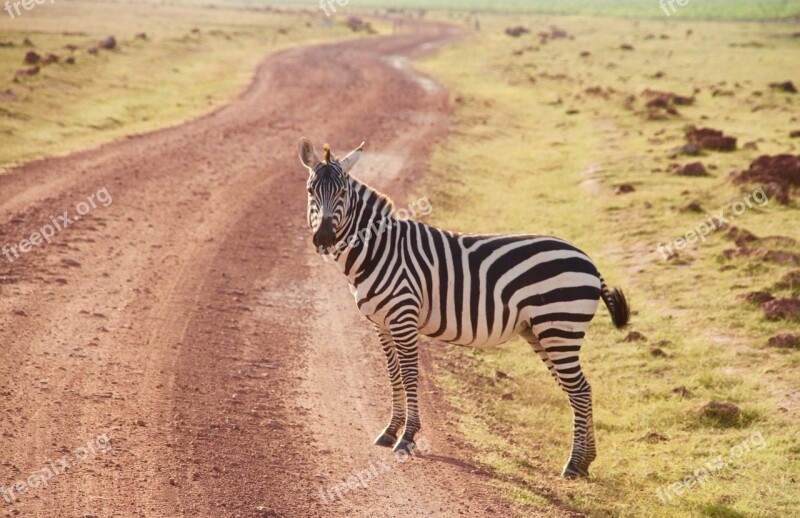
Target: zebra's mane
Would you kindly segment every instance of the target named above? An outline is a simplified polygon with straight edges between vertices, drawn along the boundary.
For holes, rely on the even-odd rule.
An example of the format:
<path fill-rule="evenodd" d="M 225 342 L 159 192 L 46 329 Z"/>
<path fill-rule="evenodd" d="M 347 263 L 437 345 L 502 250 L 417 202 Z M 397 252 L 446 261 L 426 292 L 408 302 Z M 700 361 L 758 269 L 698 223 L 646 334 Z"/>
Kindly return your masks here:
<path fill-rule="evenodd" d="M 390 197 L 362 181 L 350 176 L 355 184 L 356 190 L 361 195 L 362 199 L 367 200 L 371 198 L 371 204 L 377 213 L 382 214 L 393 215 L 395 210 L 395 205 L 393 201 Z"/>

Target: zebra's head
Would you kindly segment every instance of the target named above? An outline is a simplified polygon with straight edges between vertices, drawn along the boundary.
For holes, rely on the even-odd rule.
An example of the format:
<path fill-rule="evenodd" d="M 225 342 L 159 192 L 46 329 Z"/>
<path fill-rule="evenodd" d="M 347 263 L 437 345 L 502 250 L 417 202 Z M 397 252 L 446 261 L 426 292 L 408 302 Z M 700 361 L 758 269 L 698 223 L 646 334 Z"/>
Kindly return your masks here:
<path fill-rule="evenodd" d="M 307 183 L 308 195 L 308 208 L 307 215 L 309 227 L 313 230 L 313 244 L 321 253 L 325 253 L 336 244 L 337 236 L 346 222 L 347 210 L 350 204 L 351 190 L 348 173 L 361 156 L 364 143 L 344 158 L 340 160 L 332 155 L 330 148 L 326 143 L 324 150 L 324 160 L 320 159 L 314 147 L 308 139 L 302 138 L 299 144 L 299 154 L 302 164 L 310 171 Z"/>

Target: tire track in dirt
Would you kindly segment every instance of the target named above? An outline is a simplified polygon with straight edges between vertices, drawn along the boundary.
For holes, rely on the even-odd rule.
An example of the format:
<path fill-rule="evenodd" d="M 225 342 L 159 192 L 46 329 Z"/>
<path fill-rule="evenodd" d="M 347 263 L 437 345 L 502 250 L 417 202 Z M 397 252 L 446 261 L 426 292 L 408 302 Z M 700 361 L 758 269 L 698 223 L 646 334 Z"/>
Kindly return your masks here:
<path fill-rule="evenodd" d="M 423 382 L 424 434 L 433 450 L 427 457 L 395 466 L 366 489 L 351 491 L 341 502 L 325 505 L 317 492 L 389 455 L 369 444 L 389 416 L 389 390 L 379 344 L 355 309 L 344 279 L 314 254 L 305 220 L 305 178 L 294 153 L 299 135 L 343 147 L 367 139 L 372 152 L 354 172 L 402 201 L 421 172 L 430 142 L 446 130 L 447 94 L 411 71 L 403 61 L 458 37 L 451 27 L 427 24 L 401 35 L 290 50 L 269 57 L 257 71 L 253 84 L 238 101 L 189 124 L 123 140 L 93 150 L 27 164 L 0 178 L 0 244 L 16 242 L 104 186 L 114 199 L 58 234 L 51 245 L 36 248 L 11 264 L 0 260 L 0 483 L 5 489 L 105 432 L 113 444 L 110 452 L 94 454 L 10 504 L 0 502 L 8 516 L 432 516 L 510 514 L 506 505 L 495 500 L 486 478 L 471 463 L 468 449 L 460 448 L 432 384 Z"/>

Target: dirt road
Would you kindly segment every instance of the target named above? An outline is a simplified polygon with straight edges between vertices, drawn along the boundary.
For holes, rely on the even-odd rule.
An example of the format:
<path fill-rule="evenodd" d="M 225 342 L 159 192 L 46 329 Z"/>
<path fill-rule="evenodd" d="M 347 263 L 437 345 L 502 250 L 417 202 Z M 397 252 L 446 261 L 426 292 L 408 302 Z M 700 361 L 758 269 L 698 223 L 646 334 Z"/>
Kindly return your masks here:
<path fill-rule="evenodd" d="M 353 172 L 404 202 L 421 174 L 430 142 L 446 129 L 447 92 L 412 71 L 406 60 L 456 38 L 454 30 L 429 24 L 406 34 L 288 51 L 269 57 L 257 72 L 252 86 L 239 100 L 190 124 L 128 139 L 85 152 L 29 164 L 0 177 L 0 244 L 15 245 L 43 227 L 91 210 L 37 246 L 0 257 L 0 481 L 9 503 L 0 496 L 0 508 L 5 516 L 209 516 L 456 516 L 508 515 L 457 434 L 436 388 L 428 381 L 422 384 L 424 431 L 431 453 L 404 463 L 371 443 L 389 417 L 389 388 L 379 344 L 355 308 L 344 278 L 315 254 L 305 222 L 305 177 L 294 152 L 301 134 L 344 152 L 366 138 L 370 152 Z M 358 488 L 329 503 L 326 490 L 365 469 L 374 473 L 367 489 Z"/>

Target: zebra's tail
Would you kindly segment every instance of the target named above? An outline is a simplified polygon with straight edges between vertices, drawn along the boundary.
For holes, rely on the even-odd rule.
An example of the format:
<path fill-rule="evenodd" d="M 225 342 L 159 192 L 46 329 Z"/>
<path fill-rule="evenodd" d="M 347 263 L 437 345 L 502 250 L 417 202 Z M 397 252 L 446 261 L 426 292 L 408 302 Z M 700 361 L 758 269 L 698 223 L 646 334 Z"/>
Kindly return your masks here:
<path fill-rule="evenodd" d="M 622 290 L 614 287 L 613 291 L 609 289 L 602 277 L 600 277 L 601 285 L 601 295 L 610 313 L 613 324 L 619 329 L 623 328 L 629 323 L 630 317 L 630 308 L 628 303 Z"/>

